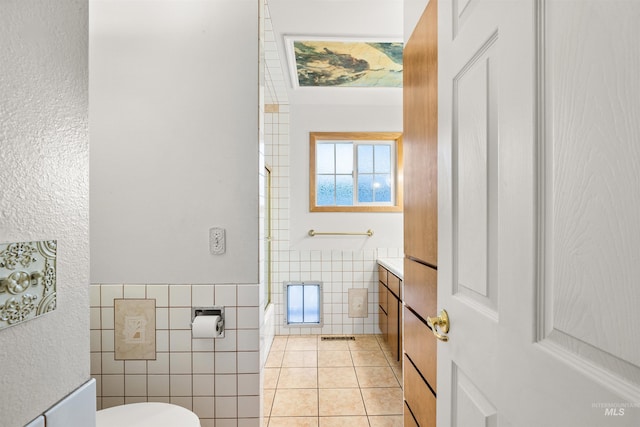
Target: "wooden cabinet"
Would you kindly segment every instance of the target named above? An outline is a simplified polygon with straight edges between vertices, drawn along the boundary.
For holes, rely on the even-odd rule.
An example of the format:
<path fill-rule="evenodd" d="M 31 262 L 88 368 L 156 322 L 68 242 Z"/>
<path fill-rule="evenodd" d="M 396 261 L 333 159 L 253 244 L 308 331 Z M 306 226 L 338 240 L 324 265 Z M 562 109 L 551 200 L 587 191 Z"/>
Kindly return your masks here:
<path fill-rule="evenodd" d="M 436 398 L 409 359 L 404 361 L 404 387 L 405 403 L 410 409 L 417 423 L 421 427 L 435 427 L 436 413 Z"/>
<path fill-rule="evenodd" d="M 386 342 L 388 339 L 388 316 L 386 312 L 380 307 L 379 308 L 379 327 L 383 336 Z"/>
<path fill-rule="evenodd" d="M 404 64 L 403 117 L 404 121 L 403 140 L 404 210 L 403 208 L 405 255 L 432 266 L 437 266 L 437 123 L 438 119 L 437 110 L 438 89 L 437 84 L 437 19 L 435 15 L 436 1 L 431 1 L 404 49 Z"/>
<path fill-rule="evenodd" d="M 386 341 L 390 348 L 394 360 L 398 361 L 402 361 L 402 305 L 401 294 L 402 282 L 399 278 L 382 266 L 378 265 L 379 279 L 379 327 Z"/>
<path fill-rule="evenodd" d="M 403 139 L 404 153 L 404 240 L 405 244 L 404 285 L 404 376 L 405 426 L 432 427 L 436 426 L 436 352 L 437 342 L 425 320 L 429 316 L 437 316 L 437 210 L 437 186 L 438 120 L 437 0 L 431 0 L 404 48 L 404 83 L 403 87 L 404 121 Z"/>
<path fill-rule="evenodd" d="M 393 274 L 389 272 L 388 271 L 387 286 L 388 288 L 391 293 L 393 293 L 396 299 L 401 299 L 400 287 L 400 283 L 401 281 L 398 277 Z"/>
<path fill-rule="evenodd" d="M 437 392 L 436 375 L 436 362 L 437 342 L 429 327 L 411 311 L 405 307 L 404 312 L 404 328 L 405 338 L 404 351 L 410 358 L 423 377 L 434 391 Z"/>
<path fill-rule="evenodd" d="M 425 319 L 430 316 L 436 316 L 437 304 L 437 271 L 430 267 L 408 259 L 405 259 L 404 271 L 405 275 L 404 290 L 404 302 L 409 307 L 423 319 Z"/>
<path fill-rule="evenodd" d="M 413 416 L 405 401 L 404 410 L 404 422 L 403 426 L 406 427 L 419 427 L 414 418 Z"/>
<path fill-rule="evenodd" d="M 399 360 L 400 350 L 401 345 L 399 341 L 400 335 L 399 311 L 400 301 L 390 291 L 388 307 L 388 337 L 387 342 L 389 345 L 394 360 Z"/>
<path fill-rule="evenodd" d="M 386 313 L 388 313 L 388 306 L 387 308 L 388 300 L 388 295 L 389 291 L 386 285 L 381 281 L 380 280 L 378 284 L 379 292 L 379 305 L 382 310 Z"/>

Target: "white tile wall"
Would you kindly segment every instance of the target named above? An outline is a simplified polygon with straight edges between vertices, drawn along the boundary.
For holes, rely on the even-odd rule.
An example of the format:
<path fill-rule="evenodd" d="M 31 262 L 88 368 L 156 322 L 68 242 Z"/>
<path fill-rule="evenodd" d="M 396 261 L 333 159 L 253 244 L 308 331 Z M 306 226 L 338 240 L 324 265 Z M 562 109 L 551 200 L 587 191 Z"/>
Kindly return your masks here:
<path fill-rule="evenodd" d="M 259 285 L 187 285 L 183 284 L 155 285 L 126 284 L 122 285 L 94 284 L 91 288 L 91 373 L 96 379 L 98 409 L 127 403 L 153 401 L 174 403 L 194 411 L 200 418 L 203 426 L 238 425 L 259 425 L 259 412 L 246 405 L 248 397 L 258 400 L 260 395 L 259 366 L 260 355 L 259 348 Z M 157 355 L 155 360 L 115 360 L 113 349 L 113 298 L 156 298 Z M 221 339 L 192 339 L 190 325 L 191 307 L 225 305 L 226 337 Z"/>
<path fill-rule="evenodd" d="M 24 427 L 45 427 L 45 420 L 44 416 L 39 416 L 39 417 L 32 421 Z"/>
<path fill-rule="evenodd" d="M 378 286 L 376 259 L 380 257 L 391 258 L 403 258 L 402 250 L 398 248 L 379 248 L 375 250 L 353 251 L 326 250 L 302 251 L 290 251 L 289 236 L 289 106 L 280 104 L 278 113 L 265 113 L 265 127 L 271 131 L 265 134 L 265 160 L 272 168 L 272 287 L 273 291 L 275 335 L 300 334 L 361 334 L 380 333 L 378 326 L 377 294 Z M 323 281 L 323 328 L 290 328 L 285 326 L 283 283 L 290 281 Z M 349 288 L 368 288 L 368 318 L 348 318 L 348 292 Z"/>
<path fill-rule="evenodd" d="M 90 427 L 95 426 L 95 418 L 96 408 L 94 402 L 94 397 L 96 394 L 96 384 L 94 380 L 89 380 L 53 406 L 45 412 L 44 417 L 46 426 L 53 427 L 83 426 Z"/>

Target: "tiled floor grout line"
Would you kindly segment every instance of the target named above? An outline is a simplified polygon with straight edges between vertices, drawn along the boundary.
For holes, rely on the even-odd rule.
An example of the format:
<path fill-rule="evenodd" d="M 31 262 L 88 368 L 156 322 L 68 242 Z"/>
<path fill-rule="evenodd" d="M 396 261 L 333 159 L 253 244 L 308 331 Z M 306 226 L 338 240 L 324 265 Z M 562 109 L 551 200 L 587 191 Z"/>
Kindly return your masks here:
<path fill-rule="evenodd" d="M 320 386 L 319 382 L 320 382 L 319 374 L 320 362 L 319 364 L 320 341 L 321 339 L 319 335 L 316 342 L 316 389 L 318 405 L 318 414 L 317 423 L 319 427 L 320 421 Z"/>
<path fill-rule="evenodd" d="M 381 414 L 370 414 L 366 406 L 362 380 L 356 368 L 360 367 L 361 374 L 365 375 L 367 388 L 401 388 L 401 383 L 396 374 L 398 366 L 390 361 L 390 356 L 386 353 L 387 349 L 377 336 L 368 335 L 375 338 L 375 346 L 363 339 L 362 344 L 351 344 L 347 342 L 347 348 L 328 344 L 323 348 L 321 338 L 317 336 L 311 347 L 302 342 L 292 344 L 291 337 L 286 337 L 284 340 L 280 339 L 277 349 L 271 349 L 281 353 L 275 364 L 273 359 L 268 367 L 277 369 L 277 376 L 270 378 L 270 385 L 273 389 L 273 396 L 270 407 L 267 408 L 264 427 L 276 427 L 275 419 L 279 419 L 277 425 L 281 425 L 284 419 L 295 418 L 301 420 L 305 418 L 316 426 L 321 427 L 321 421 L 336 423 L 340 418 L 344 422 L 351 423 L 350 418 L 370 427 L 374 426 L 380 421 L 379 417 L 395 417 L 394 423 L 401 422 L 401 413 Z M 349 366 L 352 370 L 364 411 L 362 415 L 348 413 L 344 414 L 337 413 L 322 416 L 320 404 L 321 398 L 321 352 L 343 351 L 348 349 L 349 361 Z M 273 417 L 273 412 L 278 392 L 286 389 L 281 388 L 283 371 L 290 368 L 294 370 L 293 374 L 289 372 L 287 379 L 287 390 L 297 388 L 291 384 L 295 384 L 295 375 L 296 369 L 302 369 L 314 366 L 317 411 L 315 416 L 297 415 L 285 412 L 280 405 L 280 415 Z M 371 371 L 375 374 L 376 368 L 386 368 L 391 371 L 394 385 L 388 382 L 377 384 L 370 379 Z M 338 389 L 354 389 L 345 382 L 343 386 L 332 386 Z M 330 395 L 325 393 L 324 403 L 330 403 Z M 323 369 L 324 379 L 331 370 Z M 309 354 L 313 354 L 315 361 L 308 358 Z M 368 359 L 366 354 L 368 351 L 373 359 Z M 360 352 L 358 356 L 356 361 L 356 352 Z M 332 388 L 331 382 L 326 386 Z M 335 364 L 327 359 L 330 365 Z M 313 353 L 306 352 L 313 349 Z M 374 418 L 378 418 L 375 425 Z M 336 369 L 340 366 L 332 366 Z"/>
<path fill-rule="evenodd" d="M 358 388 L 362 402 L 365 414 L 367 420 L 367 424 L 371 427 L 371 420 L 370 420 L 365 401 L 362 389 L 355 365 L 355 361 L 353 358 L 353 354 L 351 348 L 350 349 L 350 353 L 354 370 L 358 384 Z"/>

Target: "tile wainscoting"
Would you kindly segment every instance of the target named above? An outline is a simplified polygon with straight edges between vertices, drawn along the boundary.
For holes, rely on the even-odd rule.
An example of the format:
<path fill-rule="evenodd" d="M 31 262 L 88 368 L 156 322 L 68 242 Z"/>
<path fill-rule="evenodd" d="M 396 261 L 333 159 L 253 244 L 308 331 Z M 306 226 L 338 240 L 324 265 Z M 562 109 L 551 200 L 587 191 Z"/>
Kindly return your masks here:
<path fill-rule="evenodd" d="M 97 408 L 101 409 L 128 403 L 152 401 L 174 403 L 193 411 L 199 416 L 203 427 L 258 427 L 260 423 L 261 400 L 260 395 L 260 326 L 262 319 L 259 285 L 196 285 L 92 284 L 90 288 L 91 300 L 91 374 L 97 381 Z M 116 360 L 114 349 L 114 299 L 154 299 L 156 307 L 156 360 Z M 191 339 L 191 307 L 221 305 L 225 307 L 225 337 L 220 339 Z"/>
<path fill-rule="evenodd" d="M 272 282 L 276 335 L 321 334 L 379 334 L 378 319 L 378 273 L 376 261 L 379 258 L 403 258 L 402 250 L 397 248 L 379 248 L 374 250 L 352 251 L 322 251 L 318 250 L 306 251 L 277 251 L 272 254 L 273 263 Z M 285 301 L 283 283 L 290 281 L 323 281 L 323 327 L 314 328 L 310 327 L 297 328 L 285 326 Z M 348 293 L 349 288 L 364 288 L 368 290 L 368 316 L 364 318 L 349 318 Z"/>

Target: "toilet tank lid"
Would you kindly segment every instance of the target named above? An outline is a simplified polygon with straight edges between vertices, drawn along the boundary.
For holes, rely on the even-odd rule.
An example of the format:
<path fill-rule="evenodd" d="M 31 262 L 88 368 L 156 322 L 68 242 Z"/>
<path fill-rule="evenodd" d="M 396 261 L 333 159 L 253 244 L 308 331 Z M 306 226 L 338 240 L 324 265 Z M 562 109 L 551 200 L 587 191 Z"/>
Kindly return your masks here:
<path fill-rule="evenodd" d="M 182 407 L 173 404 L 154 402 L 136 403 L 117 406 L 98 411 L 96 417 L 96 427 L 173 427 L 177 426 L 186 427 L 200 427 L 200 423 L 198 417 L 192 412 Z"/>

